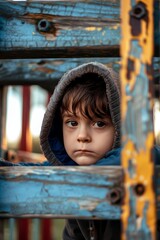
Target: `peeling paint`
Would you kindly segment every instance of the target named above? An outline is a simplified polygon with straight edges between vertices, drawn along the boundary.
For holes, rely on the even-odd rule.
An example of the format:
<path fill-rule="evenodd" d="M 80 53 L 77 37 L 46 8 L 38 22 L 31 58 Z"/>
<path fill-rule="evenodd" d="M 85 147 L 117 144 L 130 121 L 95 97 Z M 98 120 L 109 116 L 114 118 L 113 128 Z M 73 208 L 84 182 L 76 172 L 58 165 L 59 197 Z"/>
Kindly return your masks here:
<path fill-rule="evenodd" d="M 51 3 L 26 3 L 19 2 L 17 3 L 6 2 L 1 4 L 0 8 L 0 12 L 2 15 L 0 34 L 0 49 L 3 50 L 5 44 L 5 51 L 8 49 L 13 52 L 14 47 L 22 49 L 29 49 L 36 48 L 37 52 L 40 49 L 57 50 L 61 51 L 67 47 L 69 48 L 74 47 L 70 50 L 73 56 L 73 50 L 77 47 L 99 46 L 100 47 L 110 45 L 117 46 L 119 42 L 120 30 L 116 25 L 119 24 L 119 5 L 117 4 L 113 7 L 107 2 L 103 3 L 98 1 L 95 6 L 94 1 L 89 3 L 84 1 L 76 3 L 67 1 L 64 3 L 59 2 Z M 8 12 L 12 17 L 8 18 Z M 96 52 L 93 50 L 89 51 L 90 52 Z M 23 20 L 25 24 L 21 24 Z M 96 51 L 100 53 L 101 51 Z M 118 19 L 116 22 L 115 19 Z M 5 29 L 5 31 L 1 30 Z"/>
<path fill-rule="evenodd" d="M 135 40 L 132 39 L 130 43 L 131 43 L 129 55 L 131 57 L 139 59 L 142 53 L 142 48 L 139 44 L 139 41 L 134 39 Z"/>
<path fill-rule="evenodd" d="M 121 86 L 122 92 L 122 104 L 121 108 L 122 122 L 122 143 L 123 147 L 122 156 L 122 163 L 125 173 L 124 177 L 125 193 L 124 204 L 122 208 L 122 223 L 123 225 L 122 240 L 132 240 L 136 239 L 141 240 L 155 240 L 156 234 L 155 195 L 153 186 L 154 166 L 151 152 L 154 143 L 152 109 L 153 77 L 151 73 L 153 52 L 153 40 L 153 2 L 152 0 L 136 2 L 131 0 L 124 3 L 122 0 L 122 36 L 121 51 L 122 61 L 121 76 L 122 82 Z"/>
<path fill-rule="evenodd" d="M 86 27 L 85 30 L 90 31 L 101 31 L 103 29 L 100 27 Z"/>
<path fill-rule="evenodd" d="M 33 216 L 38 215 L 49 216 L 49 215 L 62 217 L 75 217 L 93 218 L 91 217 L 105 219 L 110 218 L 119 220 L 121 211 L 119 203 L 114 207 L 106 197 L 109 191 L 116 186 L 122 187 L 121 186 L 122 173 L 120 169 L 119 173 L 116 168 L 100 167 L 67 167 L 67 169 L 64 167 L 32 167 L 28 168 L 24 167 L 9 168 L 12 170 L 9 173 L 8 168 L 0 168 L 0 193 L 1 191 L 0 200 L 0 216 L 10 216 L 17 215 L 22 216 L 29 214 Z M 27 192 L 24 190 L 27 189 Z"/>

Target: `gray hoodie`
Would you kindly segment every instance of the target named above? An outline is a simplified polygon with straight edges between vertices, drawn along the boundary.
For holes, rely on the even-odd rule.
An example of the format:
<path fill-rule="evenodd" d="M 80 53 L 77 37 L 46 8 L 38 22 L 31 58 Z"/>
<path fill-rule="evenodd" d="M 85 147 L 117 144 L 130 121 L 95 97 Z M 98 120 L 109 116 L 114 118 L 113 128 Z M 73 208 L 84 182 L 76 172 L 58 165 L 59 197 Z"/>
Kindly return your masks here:
<path fill-rule="evenodd" d="M 91 63 L 84 64 L 71 70 L 64 74 L 64 75 L 61 79 L 56 87 L 48 105 L 43 121 L 40 136 L 40 142 L 42 150 L 45 156 L 50 163 L 54 165 L 76 165 L 67 155 L 64 148 L 62 140 L 60 140 L 59 132 L 61 127 L 59 121 L 57 114 L 57 109 L 59 108 L 59 104 L 69 84 L 77 78 L 87 73 L 94 73 L 101 76 L 103 78 L 106 85 L 106 95 L 108 100 L 110 112 L 113 124 L 115 128 L 115 132 L 114 143 L 113 148 L 116 148 L 120 146 L 120 86 L 119 81 L 118 74 L 110 68 L 108 68 L 101 64 L 96 62 L 89 62 Z"/>
<path fill-rule="evenodd" d="M 60 136 L 61 132 L 61 124 L 57 115 L 57 111 L 59 108 L 59 104 L 69 84 L 77 78 L 87 73 L 94 73 L 101 76 L 103 78 L 106 85 L 106 94 L 109 105 L 110 112 L 113 124 L 115 128 L 114 144 L 113 145 L 112 153 L 107 156 L 111 160 L 110 164 L 114 165 L 114 161 L 115 163 L 118 158 L 118 163 L 120 163 L 120 158 L 121 157 L 117 158 L 117 154 L 118 153 L 114 154 L 114 149 L 120 148 L 120 88 L 119 79 L 117 73 L 101 64 L 96 62 L 89 62 L 91 63 L 84 64 L 69 71 L 62 77 L 54 91 L 47 108 L 43 121 L 40 136 L 40 142 L 42 150 L 45 156 L 51 165 L 76 165 L 76 163 L 69 158 L 64 148 L 63 143 Z M 63 233 L 63 240 L 120 240 L 120 221 L 96 220 L 84 220 L 70 219 L 66 220 L 66 224 Z M 103 159 L 108 161 L 107 159 Z"/>

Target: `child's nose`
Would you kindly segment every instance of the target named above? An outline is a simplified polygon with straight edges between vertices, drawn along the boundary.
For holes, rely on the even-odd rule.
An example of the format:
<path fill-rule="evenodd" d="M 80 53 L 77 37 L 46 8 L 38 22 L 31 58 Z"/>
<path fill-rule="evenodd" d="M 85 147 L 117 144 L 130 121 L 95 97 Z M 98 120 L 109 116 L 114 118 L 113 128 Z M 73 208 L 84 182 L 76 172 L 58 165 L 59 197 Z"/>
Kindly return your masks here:
<path fill-rule="evenodd" d="M 79 130 L 77 138 L 78 143 L 79 142 L 91 142 L 91 136 L 89 132 L 89 128 L 88 130 L 87 127 L 82 126 Z"/>

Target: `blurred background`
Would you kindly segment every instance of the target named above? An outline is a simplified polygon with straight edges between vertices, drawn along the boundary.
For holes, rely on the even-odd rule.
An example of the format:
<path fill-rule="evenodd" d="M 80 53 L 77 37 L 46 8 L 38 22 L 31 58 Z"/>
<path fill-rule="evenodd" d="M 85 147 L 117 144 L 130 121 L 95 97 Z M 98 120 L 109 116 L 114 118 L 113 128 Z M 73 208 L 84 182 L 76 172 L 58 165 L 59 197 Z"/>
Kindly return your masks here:
<path fill-rule="evenodd" d="M 5 118 L 5 134 L 3 134 L 2 144 L 3 148 L 3 157 L 7 160 L 15 163 L 18 162 L 41 162 L 45 160 L 40 148 L 39 139 L 39 135 L 42 121 L 46 106 L 49 100 L 50 96 L 49 92 L 42 88 L 38 86 L 34 85 L 35 86 L 11 86 L 5 87 L 4 91 L 6 98 L 6 102 L 5 115 L 2 116 Z M 42 219 L 0 219 L 0 240 L 61 240 L 61 237 L 64 225 L 64 219 L 50 219 L 44 218 Z"/>

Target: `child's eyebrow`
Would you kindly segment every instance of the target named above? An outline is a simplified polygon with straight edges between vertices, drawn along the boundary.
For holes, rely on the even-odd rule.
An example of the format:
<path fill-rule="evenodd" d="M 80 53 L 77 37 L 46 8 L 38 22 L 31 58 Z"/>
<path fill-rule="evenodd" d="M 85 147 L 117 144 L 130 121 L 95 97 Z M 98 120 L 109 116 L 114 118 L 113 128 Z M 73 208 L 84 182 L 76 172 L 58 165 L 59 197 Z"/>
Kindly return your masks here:
<path fill-rule="evenodd" d="M 76 116 L 72 113 L 64 112 L 62 115 L 62 117 L 71 117 Z"/>

